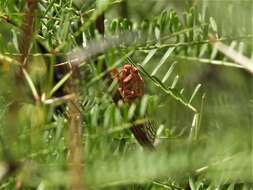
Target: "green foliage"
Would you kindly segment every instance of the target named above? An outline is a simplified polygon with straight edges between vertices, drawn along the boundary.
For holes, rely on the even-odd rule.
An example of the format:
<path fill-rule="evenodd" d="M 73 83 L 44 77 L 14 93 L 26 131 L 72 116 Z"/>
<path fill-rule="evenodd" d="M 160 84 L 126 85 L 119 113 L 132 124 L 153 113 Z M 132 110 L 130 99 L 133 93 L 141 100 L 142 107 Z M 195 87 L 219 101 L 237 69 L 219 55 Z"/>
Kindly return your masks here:
<path fill-rule="evenodd" d="M 69 162 L 71 153 L 69 145 L 70 137 L 69 111 L 66 105 L 73 97 L 78 96 L 81 115 L 81 123 L 84 166 L 84 181 L 87 189 L 143 189 L 147 190 L 176 189 L 202 190 L 207 189 L 252 189 L 252 120 L 253 116 L 252 89 L 252 76 L 245 72 L 242 67 L 215 49 L 210 42 L 210 34 L 247 57 L 252 58 L 252 1 L 235 2 L 197 1 L 140 1 L 105 0 L 92 1 L 64 0 L 39 0 L 36 9 L 35 22 L 27 67 L 21 67 L 21 53 L 22 39 L 23 32 L 22 27 L 32 27 L 24 24 L 29 8 L 27 1 L 1 0 L 0 5 L 0 160 L 0 189 L 10 190 L 21 184 L 23 189 L 69 189 L 71 182 L 69 170 L 72 166 Z M 122 101 L 114 102 L 114 96 L 119 86 L 117 80 L 112 81 L 109 76 L 114 69 L 120 70 L 125 63 L 137 67 L 145 83 L 145 95 L 138 101 L 130 105 Z M 157 130 L 156 151 L 149 151 L 142 148 L 135 139 L 130 129 L 133 125 L 144 124 L 151 121 L 156 124 Z M 81 70 L 78 80 L 78 93 L 70 90 L 68 85 L 74 75 L 76 67 Z M 104 34 L 98 30 L 98 20 L 103 12 L 105 14 L 104 27 Z M 126 8 L 127 15 L 117 11 Z M 17 78 L 19 71 L 23 74 L 24 78 Z"/>

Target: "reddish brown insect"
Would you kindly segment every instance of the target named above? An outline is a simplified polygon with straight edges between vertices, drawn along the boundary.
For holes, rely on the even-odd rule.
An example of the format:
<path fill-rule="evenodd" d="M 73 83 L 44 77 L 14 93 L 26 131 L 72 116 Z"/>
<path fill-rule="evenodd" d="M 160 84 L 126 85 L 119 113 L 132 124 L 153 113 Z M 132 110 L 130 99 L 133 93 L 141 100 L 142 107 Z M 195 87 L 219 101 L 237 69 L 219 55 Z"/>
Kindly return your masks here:
<path fill-rule="evenodd" d="M 116 68 L 113 72 L 114 78 L 119 81 L 119 86 L 120 86 L 119 90 L 121 97 L 122 98 L 124 102 L 131 104 L 132 103 L 138 98 L 142 97 L 144 94 L 144 81 L 139 72 L 137 68 L 129 64 L 125 64 L 122 69 L 120 74 Z M 130 128 L 134 135 L 137 140 L 142 146 L 150 148 L 154 148 L 153 144 L 155 139 L 156 131 L 154 125 L 150 122 L 145 122 L 147 123 L 143 124 L 134 125 Z"/>
<path fill-rule="evenodd" d="M 143 96 L 144 92 L 144 81 L 142 77 L 141 77 L 137 68 L 129 64 L 125 64 L 127 65 L 124 65 L 120 73 L 119 73 L 117 69 L 114 70 L 114 76 L 119 82 L 120 87 L 119 90 L 120 94 L 124 101 L 128 103 L 132 103 L 135 99 L 140 97 Z"/>

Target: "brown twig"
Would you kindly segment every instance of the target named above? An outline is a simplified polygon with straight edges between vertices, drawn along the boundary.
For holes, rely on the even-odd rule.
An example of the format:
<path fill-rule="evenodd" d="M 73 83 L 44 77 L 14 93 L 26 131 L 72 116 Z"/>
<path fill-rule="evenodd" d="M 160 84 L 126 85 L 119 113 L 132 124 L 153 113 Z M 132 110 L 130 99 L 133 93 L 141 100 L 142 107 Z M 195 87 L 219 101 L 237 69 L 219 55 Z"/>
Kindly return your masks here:
<path fill-rule="evenodd" d="M 127 1 L 125 0 L 123 1 L 119 4 L 118 13 L 120 16 L 120 17 L 124 18 L 128 18 L 128 10 Z"/>
<path fill-rule="evenodd" d="M 29 52 L 30 52 L 30 48 L 32 43 L 34 28 L 35 17 L 35 13 L 37 8 L 37 0 L 28 0 L 27 2 L 28 8 L 26 12 L 26 16 L 23 22 L 22 28 L 21 30 L 22 32 L 19 45 L 20 52 L 21 56 L 20 61 L 13 60 L 4 56 L 2 56 L 3 59 L 19 66 L 19 70 L 16 73 L 15 77 L 16 81 L 16 85 L 13 91 L 12 97 L 12 103 L 10 104 L 9 111 L 7 117 L 8 125 L 6 128 L 5 135 L 8 139 L 9 147 L 11 147 L 14 142 L 18 139 L 18 134 L 13 131 L 18 131 L 16 128 L 18 124 L 16 119 L 18 116 L 23 99 L 26 97 L 24 91 L 23 86 L 26 76 L 25 77 L 26 71 L 25 66 L 27 65 Z M 8 158 L 8 173 L 11 173 L 15 171 L 20 168 L 20 164 L 14 158 L 10 157 L 12 158 Z M 11 20 L 5 20 L 9 22 Z"/>
<path fill-rule="evenodd" d="M 33 37 L 34 29 L 35 18 L 36 18 L 35 14 L 37 7 L 37 0 L 28 0 L 28 10 L 27 10 L 24 22 L 22 26 L 22 36 L 19 45 L 20 53 L 22 54 L 20 63 L 21 61 L 22 66 L 26 66 L 28 59 L 28 55 L 30 51 Z"/>
<path fill-rule="evenodd" d="M 34 30 L 34 26 L 36 15 L 37 4 L 37 0 L 28 0 L 27 3 L 28 8 L 26 12 L 24 20 L 22 25 L 21 32 L 21 37 L 19 41 L 19 49 L 21 56 L 19 61 L 21 65 L 19 69 L 16 73 L 16 77 L 15 75 L 18 91 L 22 90 L 21 87 L 21 85 L 24 81 L 25 76 L 24 75 L 23 70 L 27 68 L 28 59 L 30 51 L 32 46 L 32 42 Z"/>
<path fill-rule="evenodd" d="M 104 25 L 104 21 L 105 17 L 103 12 L 102 14 L 97 17 L 96 22 L 96 28 L 100 34 L 104 35 L 105 30 Z"/>
<path fill-rule="evenodd" d="M 82 138 L 81 123 L 82 119 L 79 106 L 79 84 L 80 78 L 79 67 L 74 65 L 72 68 L 72 75 L 70 79 L 66 85 L 66 91 L 75 95 L 68 102 L 67 106 L 68 108 L 69 130 L 69 139 L 70 159 L 69 158 L 70 165 L 70 189 L 73 190 L 83 190 L 85 189 L 84 182 L 84 178 L 83 153 Z"/>

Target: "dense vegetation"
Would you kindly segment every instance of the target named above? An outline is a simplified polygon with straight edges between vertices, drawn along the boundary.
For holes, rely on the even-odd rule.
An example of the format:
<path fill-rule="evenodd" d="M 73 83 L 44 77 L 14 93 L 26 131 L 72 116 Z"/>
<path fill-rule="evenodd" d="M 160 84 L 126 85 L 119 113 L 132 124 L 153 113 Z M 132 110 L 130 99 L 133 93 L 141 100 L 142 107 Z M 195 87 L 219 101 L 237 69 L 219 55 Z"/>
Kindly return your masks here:
<path fill-rule="evenodd" d="M 78 190 L 85 189 L 131 189 L 135 190 L 186 189 L 196 190 L 213 189 L 253 189 L 253 155 L 252 151 L 253 103 L 253 56 L 252 41 L 253 5 L 251 0 L 214 1 L 210 0 L 196 1 L 170 0 L 135 0 L 0 0 L 0 190 L 27 189 L 49 190 L 64 189 Z M 138 69 L 141 76 L 144 80 L 145 94 L 131 104 L 115 98 L 120 85 L 118 80 L 113 80 L 113 70 L 121 71 L 124 64 L 130 64 Z M 130 130 L 133 125 L 145 125 L 150 122 L 156 129 L 155 151 L 140 145 Z"/>

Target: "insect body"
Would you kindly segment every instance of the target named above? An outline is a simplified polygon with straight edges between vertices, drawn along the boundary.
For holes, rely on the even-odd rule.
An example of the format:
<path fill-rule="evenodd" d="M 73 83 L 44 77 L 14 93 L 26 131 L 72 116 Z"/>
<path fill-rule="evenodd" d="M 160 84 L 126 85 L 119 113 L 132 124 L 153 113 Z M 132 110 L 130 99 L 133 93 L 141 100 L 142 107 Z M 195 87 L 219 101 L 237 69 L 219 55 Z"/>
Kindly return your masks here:
<path fill-rule="evenodd" d="M 129 104 L 133 103 L 136 99 L 142 97 L 144 94 L 144 81 L 139 72 L 137 68 L 129 64 L 125 64 L 122 69 L 120 74 L 116 68 L 113 72 L 114 78 L 119 81 L 119 90 L 121 97 L 123 101 Z M 155 138 L 156 133 L 156 129 L 153 123 L 153 122 L 150 121 L 143 124 L 133 125 L 130 129 L 139 143 L 144 147 L 154 149 L 154 145 L 153 145 Z"/>
<path fill-rule="evenodd" d="M 115 78 L 119 81 L 119 85 L 120 85 L 119 91 L 124 102 L 131 103 L 136 99 L 144 95 L 144 81 L 142 77 L 141 77 L 137 68 L 129 64 L 125 64 L 127 65 L 124 65 L 120 73 L 116 70 L 114 70 L 114 72 Z"/>

